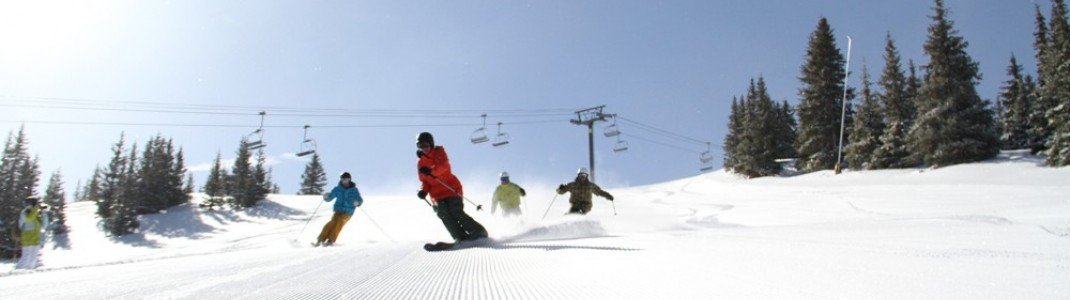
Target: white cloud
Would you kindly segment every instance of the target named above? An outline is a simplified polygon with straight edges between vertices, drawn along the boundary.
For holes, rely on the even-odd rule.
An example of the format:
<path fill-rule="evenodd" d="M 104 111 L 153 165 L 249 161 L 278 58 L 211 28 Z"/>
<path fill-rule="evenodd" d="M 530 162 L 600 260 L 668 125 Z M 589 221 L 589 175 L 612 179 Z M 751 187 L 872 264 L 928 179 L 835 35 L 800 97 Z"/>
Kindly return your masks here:
<path fill-rule="evenodd" d="M 271 155 L 266 155 L 265 160 L 265 166 L 272 166 L 280 164 L 284 160 L 294 160 L 286 156 L 290 156 L 297 157 L 290 153 L 285 153 L 280 155 L 281 159 Z M 187 167 L 187 171 L 196 173 L 201 172 L 207 172 L 211 170 L 214 165 L 214 162 L 208 162 L 204 163 L 196 164 Z M 225 169 L 229 170 L 230 168 L 234 164 L 235 158 L 226 158 L 221 160 L 221 164 Z M 256 164 L 256 157 L 255 155 L 250 158 L 250 164 Z"/>

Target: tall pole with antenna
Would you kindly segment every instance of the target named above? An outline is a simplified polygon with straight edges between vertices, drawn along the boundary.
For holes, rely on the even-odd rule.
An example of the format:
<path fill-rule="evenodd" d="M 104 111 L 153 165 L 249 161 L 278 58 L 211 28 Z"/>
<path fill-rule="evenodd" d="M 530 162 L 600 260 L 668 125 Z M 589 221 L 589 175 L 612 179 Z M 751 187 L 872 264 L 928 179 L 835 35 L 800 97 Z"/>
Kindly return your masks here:
<path fill-rule="evenodd" d="M 594 147 L 594 123 L 601 121 L 606 121 L 606 117 L 610 115 L 602 113 L 605 105 L 595 107 L 586 109 L 575 112 L 577 117 L 569 122 L 576 125 L 586 125 L 588 132 L 589 158 L 590 179 L 593 183 L 595 180 L 595 170 Z"/>
<path fill-rule="evenodd" d="M 842 165 L 841 167 L 842 159 L 843 145 L 845 126 L 845 118 L 847 102 L 847 80 L 849 76 L 851 51 L 852 40 L 850 36 L 847 36 L 848 42 L 847 58 L 845 68 L 845 74 L 843 82 L 844 88 L 842 102 L 840 132 L 838 149 L 837 150 L 837 161 L 835 165 L 835 174 L 840 174 L 842 170 Z"/>

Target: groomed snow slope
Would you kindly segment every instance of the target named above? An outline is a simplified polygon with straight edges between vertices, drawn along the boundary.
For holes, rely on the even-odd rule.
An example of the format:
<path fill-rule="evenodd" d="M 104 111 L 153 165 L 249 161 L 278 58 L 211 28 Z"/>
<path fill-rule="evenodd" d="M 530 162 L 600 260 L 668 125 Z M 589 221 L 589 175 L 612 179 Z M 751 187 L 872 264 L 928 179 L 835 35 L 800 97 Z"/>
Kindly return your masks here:
<path fill-rule="evenodd" d="M 557 199 L 546 222 L 538 220 L 553 197 L 549 188 L 529 187 L 528 212 L 522 220 L 506 220 L 466 207 L 490 229 L 497 242 L 483 247 L 440 253 L 423 252 L 421 244 L 449 237 L 429 208 L 413 196 L 366 197 L 365 212 L 358 211 L 334 248 L 312 248 L 308 246 L 328 217 L 325 204 L 296 243 L 294 238 L 318 203 L 318 197 L 273 195 L 258 208 L 244 212 L 203 212 L 190 206 L 142 218 L 142 233 L 118 240 L 107 239 L 96 229 L 92 203 L 71 204 L 69 250 L 45 248 L 41 270 L 11 273 L 11 261 L 0 265 L 0 298 L 20 299 L 163 298 L 227 299 L 577 299 L 856 298 L 1070 299 L 1070 168 L 1040 168 L 1037 158 L 1004 156 L 994 161 L 932 170 L 898 170 L 846 173 L 837 177 L 826 171 L 794 177 L 743 180 L 721 171 L 663 184 L 609 191 L 617 196 L 616 217 L 609 202 L 597 199 L 591 216 L 561 216 L 567 209 L 566 196 Z M 388 238 L 369 221 L 368 214 L 388 232 Z M 469 195 L 472 199 L 486 203 L 487 195 Z"/>

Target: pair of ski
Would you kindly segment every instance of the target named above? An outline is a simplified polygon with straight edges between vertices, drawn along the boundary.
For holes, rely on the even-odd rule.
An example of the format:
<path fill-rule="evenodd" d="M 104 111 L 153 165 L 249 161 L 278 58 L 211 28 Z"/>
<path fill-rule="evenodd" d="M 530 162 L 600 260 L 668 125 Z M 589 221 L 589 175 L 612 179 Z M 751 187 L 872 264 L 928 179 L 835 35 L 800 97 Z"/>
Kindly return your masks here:
<path fill-rule="evenodd" d="M 462 241 L 453 243 L 447 242 L 428 243 L 424 245 L 424 250 L 431 252 L 447 251 L 464 249 L 473 247 L 484 246 L 493 241 L 489 238 L 478 238 L 480 239 Z"/>

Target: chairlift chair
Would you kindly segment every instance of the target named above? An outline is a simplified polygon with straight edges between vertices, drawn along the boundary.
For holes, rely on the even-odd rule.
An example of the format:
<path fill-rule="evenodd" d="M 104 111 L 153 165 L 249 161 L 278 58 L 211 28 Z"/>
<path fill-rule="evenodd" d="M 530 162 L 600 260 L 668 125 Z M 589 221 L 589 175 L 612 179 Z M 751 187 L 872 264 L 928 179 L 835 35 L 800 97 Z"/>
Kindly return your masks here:
<path fill-rule="evenodd" d="M 245 136 L 247 141 L 246 144 L 249 150 L 255 150 L 264 148 L 267 145 L 262 141 L 263 129 L 258 129 Z"/>
<path fill-rule="evenodd" d="M 618 153 L 621 152 L 625 151 L 629 149 L 629 145 L 627 141 L 619 140 L 618 140 L 615 145 L 613 151 Z"/>
<path fill-rule="evenodd" d="M 604 129 L 604 136 L 607 137 L 613 137 L 617 136 L 621 134 L 619 127 L 616 123 L 616 119 L 614 116 L 614 123 Z"/>
<path fill-rule="evenodd" d="M 490 140 L 486 132 L 486 120 L 487 114 L 482 114 L 483 122 L 483 126 L 476 130 L 472 133 L 470 139 L 473 144 L 478 144 L 486 142 Z"/>
<path fill-rule="evenodd" d="M 501 132 L 501 128 L 502 122 L 498 122 L 498 132 L 494 143 L 492 143 L 492 146 L 497 147 L 503 146 L 509 144 L 510 137 L 507 133 Z"/>
<path fill-rule="evenodd" d="M 311 127 L 308 125 L 304 125 L 304 136 L 303 140 L 300 145 L 299 152 L 295 154 L 298 157 L 302 157 L 310 155 L 315 153 L 317 149 L 317 146 L 314 140 L 308 137 L 308 129 Z"/>
<path fill-rule="evenodd" d="M 703 163 L 708 163 L 712 161 L 713 161 L 713 157 L 711 153 L 707 151 L 705 152 L 703 152 L 700 156 L 700 161 Z"/>
<path fill-rule="evenodd" d="M 256 150 L 264 148 L 267 146 L 263 141 L 263 131 L 264 120 L 266 115 L 266 111 L 260 111 L 259 114 L 261 118 L 260 125 L 256 130 L 246 136 L 248 150 Z"/>
<path fill-rule="evenodd" d="M 706 164 L 712 162 L 714 158 L 713 157 L 711 153 L 711 144 L 710 142 L 706 142 L 707 146 L 707 150 L 701 153 L 700 156 L 700 161 L 704 164 Z"/>
<path fill-rule="evenodd" d="M 707 146 L 707 150 L 700 154 L 700 160 L 701 164 L 700 171 L 703 172 L 707 172 L 713 169 L 713 165 L 712 161 L 714 159 L 710 151 L 711 143 L 706 141 Z"/>

